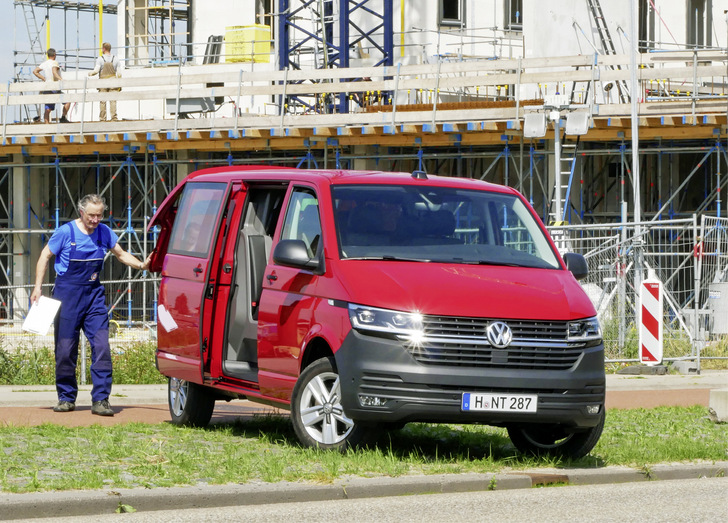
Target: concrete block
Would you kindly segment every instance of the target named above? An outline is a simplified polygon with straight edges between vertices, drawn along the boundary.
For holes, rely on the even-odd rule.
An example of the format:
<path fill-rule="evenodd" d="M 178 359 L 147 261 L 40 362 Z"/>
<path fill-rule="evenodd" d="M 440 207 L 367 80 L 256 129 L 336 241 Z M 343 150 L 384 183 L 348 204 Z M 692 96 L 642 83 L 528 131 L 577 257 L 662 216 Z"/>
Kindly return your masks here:
<path fill-rule="evenodd" d="M 667 367 L 664 365 L 656 365 L 652 366 L 646 365 L 633 365 L 621 369 L 617 371 L 617 374 L 626 375 L 665 375 L 667 372 Z"/>
<path fill-rule="evenodd" d="M 724 388 L 722 389 L 714 389 L 710 391 L 709 402 L 709 406 L 711 413 L 715 417 L 715 421 L 724 423 L 728 422 L 728 388 Z"/>
<path fill-rule="evenodd" d="M 681 360 L 680 361 L 676 361 L 671 364 L 671 368 L 684 375 L 698 374 L 698 370 L 697 365 L 695 361 Z"/>

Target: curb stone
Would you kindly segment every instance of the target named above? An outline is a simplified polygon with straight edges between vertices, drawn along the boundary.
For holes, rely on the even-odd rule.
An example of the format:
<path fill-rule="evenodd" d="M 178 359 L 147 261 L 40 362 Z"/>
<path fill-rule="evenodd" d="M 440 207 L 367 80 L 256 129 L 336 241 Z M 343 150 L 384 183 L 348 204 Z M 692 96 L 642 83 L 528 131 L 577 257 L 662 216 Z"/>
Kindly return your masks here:
<path fill-rule="evenodd" d="M 314 485 L 284 482 L 276 483 L 251 483 L 240 485 L 201 485 L 190 487 L 144 488 L 88 491 L 60 491 L 23 494 L 0 494 L 0 520 L 52 517 L 104 515 L 113 514 L 121 503 L 131 506 L 138 512 L 244 505 L 368 498 L 425 494 L 521 489 L 554 484 L 586 485 L 709 477 L 726 477 L 728 461 L 711 463 L 683 464 L 658 464 L 649 468 L 649 474 L 642 470 L 619 467 L 607 467 L 600 469 L 552 469 L 492 474 L 447 474 L 427 476 L 407 476 L 395 478 L 364 478 L 356 477 L 339 480 L 330 485 Z"/>

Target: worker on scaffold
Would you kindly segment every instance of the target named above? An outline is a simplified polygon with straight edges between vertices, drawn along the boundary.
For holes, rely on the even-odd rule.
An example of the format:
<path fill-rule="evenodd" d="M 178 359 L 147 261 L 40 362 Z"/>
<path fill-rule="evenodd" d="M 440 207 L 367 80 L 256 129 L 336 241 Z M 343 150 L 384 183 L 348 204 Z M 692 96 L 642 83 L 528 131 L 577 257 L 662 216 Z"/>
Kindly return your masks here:
<path fill-rule="evenodd" d="M 98 74 L 100 79 L 115 78 L 120 76 L 119 66 L 119 62 L 116 56 L 111 54 L 111 44 L 105 41 L 102 45 L 102 55 L 96 58 L 95 67 L 87 76 L 93 76 Z M 107 117 L 107 101 L 100 101 L 100 108 L 99 117 L 100 121 L 106 121 Z M 117 120 L 117 101 L 113 99 L 109 101 L 112 122 Z M 121 91 L 120 87 L 114 88 L 98 88 L 98 91 L 104 93 Z"/>

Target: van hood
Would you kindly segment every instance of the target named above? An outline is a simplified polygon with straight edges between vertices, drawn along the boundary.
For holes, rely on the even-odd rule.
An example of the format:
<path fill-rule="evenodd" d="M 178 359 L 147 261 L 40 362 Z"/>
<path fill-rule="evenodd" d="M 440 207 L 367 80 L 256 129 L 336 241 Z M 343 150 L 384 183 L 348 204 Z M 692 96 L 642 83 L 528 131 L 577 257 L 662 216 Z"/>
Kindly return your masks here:
<path fill-rule="evenodd" d="M 349 302 L 389 309 L 435 315 L 538 320 L 573 320 L 597 315 L 593 305 L 571 273 L 565 270 L 476 265 L 356 260 L 341 260 L 336 270 L 344 288 L 350 291 Z"/>

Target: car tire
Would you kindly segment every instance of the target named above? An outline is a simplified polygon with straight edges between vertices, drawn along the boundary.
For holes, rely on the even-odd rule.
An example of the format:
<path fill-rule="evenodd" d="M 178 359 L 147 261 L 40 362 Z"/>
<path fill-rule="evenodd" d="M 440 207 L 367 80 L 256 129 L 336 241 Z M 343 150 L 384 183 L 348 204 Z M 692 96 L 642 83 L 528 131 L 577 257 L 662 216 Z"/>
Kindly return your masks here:
<path fill-rule="evenodd" d="M 521 453 L 539 456 L 547 456 L 566 459 L 578 459 L 587 455 L 594 447 L 602 434 L 605 418 L 604 409 L 602 409 L 602 415 L 597 425 L 584 431 L 571 432 L 562 427 L 554 425 L 517 425 L 507 427 L 509 436 L 513 444 Z"/>
<path fill-rule="evenodd" d="M 299 440 L 304 446 L 323 449 L 344 451 L 364 444 L 368 439 L 371 429 L 356 422 L 346 415 L 341 404 L 341 394 L 340 377 L 335 369 L 333 358 L 322 358 L 309 365 L 301 374 L 294 387 L 291 400 L 291 417 L 294 430 Z"/>
<path fill-rule="evenodd" d="M 206 389 L 200 385 L 176 378 L 169 378 L 168 387 L 168 399 L 170 415 L 174 424 L 187 426 L 200 427 L 207 426 L 211 418 L 214 409 L 215 397 Z"/>

